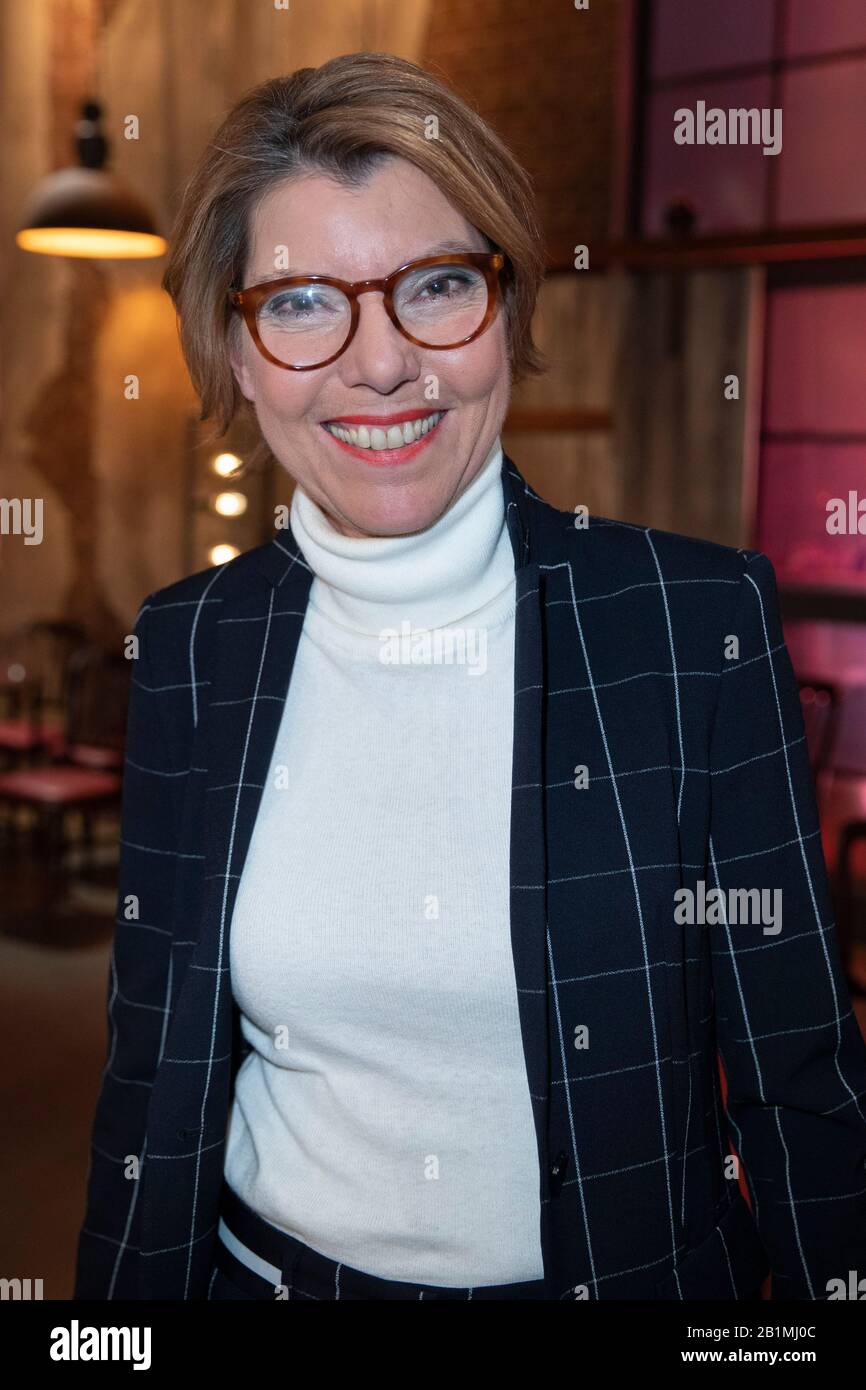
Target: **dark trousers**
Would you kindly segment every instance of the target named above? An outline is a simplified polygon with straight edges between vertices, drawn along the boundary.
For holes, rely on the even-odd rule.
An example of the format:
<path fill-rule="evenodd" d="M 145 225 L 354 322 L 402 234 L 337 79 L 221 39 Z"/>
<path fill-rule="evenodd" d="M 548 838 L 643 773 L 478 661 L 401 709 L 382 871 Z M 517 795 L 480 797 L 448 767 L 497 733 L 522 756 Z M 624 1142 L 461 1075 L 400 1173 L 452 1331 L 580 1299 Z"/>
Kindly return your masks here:
<path fill-rule="evenodd" d="M 210 1300 L 263 1300 L 410 1299 L 498 1299 L 538 1300 L 544 1299 L 544 1280 L 481 1286 L 440 1286 L 385 1279 L 328 1258 L 260 1217 L 224 1182 L 221 1197 L 220 1232 L 208 1294 Z M 740 1301 L 762 1301 L 760 1287 Z M 259 1265 L 258 1272 L 249 1267 L 250 1258 Z"/>
<path fill-rule="evenodd" d="M 260 1300 L 277 1301 L 285 1299 L 323 1300 L 350 1299 L 543 1299 L 544 1280 L 481 1286 L 472 1288 L 428 1285 L 381 1278 L 329 1258 L 260 1217 L 224 1182 L 221 1200 L 220 1232 L 208 1296 L 212 1300 Z M 249 1267 L 250 1256 L 258 1265 L 258 1273 Z"/>

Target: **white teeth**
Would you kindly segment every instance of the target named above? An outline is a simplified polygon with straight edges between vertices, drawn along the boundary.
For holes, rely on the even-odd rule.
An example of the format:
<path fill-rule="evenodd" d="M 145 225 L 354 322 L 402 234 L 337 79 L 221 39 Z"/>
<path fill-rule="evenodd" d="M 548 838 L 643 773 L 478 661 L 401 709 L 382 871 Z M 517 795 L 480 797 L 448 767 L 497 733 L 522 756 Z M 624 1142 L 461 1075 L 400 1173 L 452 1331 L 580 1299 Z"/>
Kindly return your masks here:
<path fill-rule="evenodd" d="M 368 428 L 365 424 L 357 427 L 325 422 L 325 428 L 337 438 L 358 447 L 379 450 L 395 450 L 415 442 L 432 429 L 441 418 L 444 412 L 435 412 L 424 418 L 391 426 L 386 430 L 376 426 Z"/>

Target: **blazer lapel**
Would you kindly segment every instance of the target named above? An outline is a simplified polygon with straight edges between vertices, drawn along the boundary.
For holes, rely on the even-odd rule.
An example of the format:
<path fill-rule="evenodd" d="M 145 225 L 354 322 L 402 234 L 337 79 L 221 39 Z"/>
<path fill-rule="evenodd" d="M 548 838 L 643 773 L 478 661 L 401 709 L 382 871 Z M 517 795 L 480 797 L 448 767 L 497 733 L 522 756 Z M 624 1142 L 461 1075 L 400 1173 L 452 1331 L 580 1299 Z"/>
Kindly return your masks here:
<path fill-rule="evenodd" d="M 543 733 L 544 674 L 543 651 L 543 574 L 533 556 L 535 548 L 527 485 L 511 460 L 504 454 L 502 475 L 507 521 L 515 557 L 516 575 L 513 762 L 510 851 L 511 936 L 522 1038 L 540 1162 L 546 1168 L 549 1091 L 549 1050 L 547 968 L 547 865 L 544 808 L 545 799 Z"/>

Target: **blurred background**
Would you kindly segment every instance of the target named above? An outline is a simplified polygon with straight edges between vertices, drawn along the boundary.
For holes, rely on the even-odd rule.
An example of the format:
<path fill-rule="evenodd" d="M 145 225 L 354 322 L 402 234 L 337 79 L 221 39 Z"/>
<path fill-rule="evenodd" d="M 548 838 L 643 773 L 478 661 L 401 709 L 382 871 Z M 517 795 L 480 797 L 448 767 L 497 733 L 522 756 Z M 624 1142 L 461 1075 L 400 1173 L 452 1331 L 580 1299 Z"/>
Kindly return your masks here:
<path fill-rule="evenodd" d="M 180 191 L 213 128 L 243 91 L 264 79 L 356 50 L 390 50 L 441 74 L 490 121 L 534 177 L 549 265 L 534 330 L 552 365 L 548 375 L 515 389 L 502 443 L 534 488 L 555 505 L 766 551 L 776 567 L 787 641 L 799 680 L 842 954 L 862 1028 L 866 1031 L 866 425 L 866 4 L 861 0 L 557 0 L 180 0 L 5 0 L 0 17 L 0 283 L 4 326 L 0 343 L 0 1021 L 8 1064 L 0 1081 L 7 1139 L 0 1157 L 0 1187 L 6 1200 L 0 1271 L 43 1277 L 45 1298 L 70 1296 L 93 1110 L 105 1053 L 105 989 L 115 904 L 116 846 L 129 663 L 121 655 L 139 605 L 150 591 L 272 537 L 274 504 L 291 500 L 291 481 L 239 426 L 220 439 L 199 412 L 179 349 L 173 307 L 158 285 Z M 712 143 L 702 112 L 774 111 L 782 148 L 765 154 L 768 139 Z M 695 113 L 695 142 L 677 143 L 682 110 Z"/>

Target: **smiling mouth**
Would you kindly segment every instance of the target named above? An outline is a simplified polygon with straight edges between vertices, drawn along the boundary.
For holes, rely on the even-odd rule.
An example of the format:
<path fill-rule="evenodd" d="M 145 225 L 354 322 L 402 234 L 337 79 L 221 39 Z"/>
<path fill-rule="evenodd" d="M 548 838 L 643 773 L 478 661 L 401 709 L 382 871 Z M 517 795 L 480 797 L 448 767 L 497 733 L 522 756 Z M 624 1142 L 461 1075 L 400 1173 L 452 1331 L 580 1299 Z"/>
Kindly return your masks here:
<path fill-rule="evenodd" d="M 367 424 L 351 424 L 336 422 L 323 422 L 323 428 L 336 439 L 357 449 L 380 453 L 398 452 L 417 443 L 436 428 L 446 411 L 435 411 L 421 418 L 403 421 L 386 428 Z"/>

